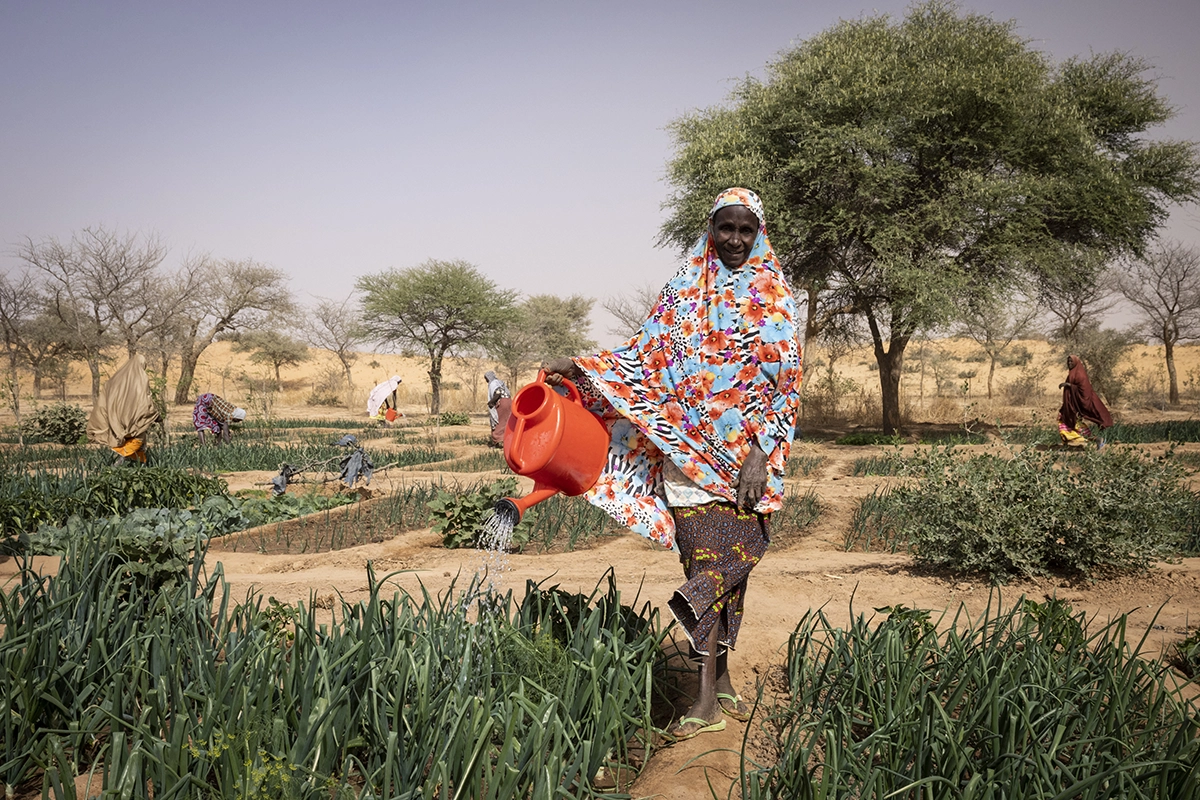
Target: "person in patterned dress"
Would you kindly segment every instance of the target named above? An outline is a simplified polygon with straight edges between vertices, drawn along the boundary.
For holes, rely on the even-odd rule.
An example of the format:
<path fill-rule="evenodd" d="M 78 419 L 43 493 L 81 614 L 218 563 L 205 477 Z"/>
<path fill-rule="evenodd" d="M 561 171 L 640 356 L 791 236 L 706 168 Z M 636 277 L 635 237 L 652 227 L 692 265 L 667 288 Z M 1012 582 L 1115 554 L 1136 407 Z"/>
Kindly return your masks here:
<path fill-rule="evenodd" d="M 215 443 L 219 445 L 230 441 L 230 426 L 232 422 L 244 420 L 246 412 L 218 395 L 211 393 L 203 393 L 198 397 L 193 409 L 193 422 L 201 445 L 205 445 L 207 436 L 210 432 L 215 438 Z"/>
<path fill-rule="evenodd" d="M 645 323 L 631 339 L 613 350 L 544 363 L 550 385 L 574 380 L 589 407 L 601 416 L 611 433 L 607 464 L 599 480 L 584 496 L 623 525 L 679 553 L 686 580 L 667 604 L 688 638 L 699 665 L 700 687 L 696 701 L 671 732 L 678 740 L 725 728 L 723 714 L 744 721 L 751 711 L 732 685 L 726 653 L 734 648 L 741 625 L 748 577 L 769 546 L 769 515 L 782 507 L 786 464 L 795 430 L 801 378 L 801 351 L 797 334 L 795 302 L 768 239 L 761 200 L 746 188 L 722 191 L 713 205 L 706 228 L 683 265 L 665 286 Z"/>

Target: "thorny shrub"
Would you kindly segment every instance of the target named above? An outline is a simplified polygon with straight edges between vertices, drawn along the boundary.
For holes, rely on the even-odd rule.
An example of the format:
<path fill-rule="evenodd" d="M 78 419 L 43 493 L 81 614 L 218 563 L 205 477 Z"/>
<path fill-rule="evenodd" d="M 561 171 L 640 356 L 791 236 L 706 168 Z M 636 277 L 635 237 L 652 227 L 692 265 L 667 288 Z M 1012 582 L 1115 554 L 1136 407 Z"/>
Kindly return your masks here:
<path fill-rule="evenodd" d="M 1063 458 L 1061 453 L 1016 447 L 1007 457 L 987 454 L 964 459 L 951 448 L 936 448 L 907 460 L 902 473 L 916 479 L 897 486 L 885 496 L 896 539 L 908 542 L 918 560 L 933 566 L 969 573 L 983 573 L 999 584 L 1012 577 L 1062 573 L 1090 576 L 1096 573 L 1142 571 L 1157 561 L 1177 557 L 1186 543 L 1195 520 L 1197 499 L 1183 484 L 1184 470 L 1167 455 L 1150 459 L 1134 448 L 1113 445 L 1101 451 L 1088 451 Z"/>

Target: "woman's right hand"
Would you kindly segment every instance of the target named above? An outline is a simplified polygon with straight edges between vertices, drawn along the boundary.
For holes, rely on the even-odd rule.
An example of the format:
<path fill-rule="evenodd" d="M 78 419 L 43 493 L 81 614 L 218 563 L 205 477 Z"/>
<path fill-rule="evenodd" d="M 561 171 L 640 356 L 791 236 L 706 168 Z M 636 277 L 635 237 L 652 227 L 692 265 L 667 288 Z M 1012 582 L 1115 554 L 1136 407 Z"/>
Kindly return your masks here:
<path fill-rule="evenodd" d="M 546 372 L 545 383 L 552 386 L 560 386 L 565 378 L 576 382 L 581 374 L 579 368 L 571 358 L 560 357 L 543 363 L 540 368 Z"/>

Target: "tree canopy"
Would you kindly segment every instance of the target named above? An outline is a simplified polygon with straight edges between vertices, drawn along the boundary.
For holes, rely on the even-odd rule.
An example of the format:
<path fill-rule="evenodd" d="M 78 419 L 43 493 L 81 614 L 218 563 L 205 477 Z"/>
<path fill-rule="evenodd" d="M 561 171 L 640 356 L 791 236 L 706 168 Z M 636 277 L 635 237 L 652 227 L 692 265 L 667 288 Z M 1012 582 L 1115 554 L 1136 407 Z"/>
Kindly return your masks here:
<path fill-rule="evenodd" d="M 440 394 L 443 362 L 446 355 L 481 345 L 486 346 L 514 314 L 516 292 L 500 289 L 473 265 L 461 260 L 446 261 L 430 259 L 415 267 L 401 270 L 394 269 L 361 277 L 355 286 L 362 293 L 361 306 L 362 328 L 366 337 L 385 345 L 423 350 L 428 356 L 431 391 L 430 413 L 440 413 Z"/>
<path fill-rule="evenodd" d="M 588 335 L 593 299 L 578 295 L 563 298 L 553 295 L 543 294 L 529 297 L 519 303 L 509 321 L 492 341 L 488 348 L 489 352 L 503 367 L 509 379 L 515 383 L 522 372 L 557 357 L 580 355 L 594 350 L 597 345 Z"/>
<path fill-rule="evenodd" d="M 831 308 L 862 317 L 872 337 L 881 382 L 884 430 L 892 432 L 900 425 L 899 385 L 905 348 L 915 332 L 948 323 L 969 303 L 984 304 L 1018 280 L 1085 272 L 1097 262 L 1069 258 L 1079 248 L 1106 254 L 1141 251 L 1176 201 L 1196 200 L 1200 177 L 1195 143 L 1147 140 L 1142 133 L 1172 116 L 1143 60 L 1119 53 L 1069 60 L 1057 66 L 1014 33 L 1013 24 L 965 13 L 946 2 L 917 5 L 901 21 L 882 16 L 842 22 L 795 47 L 769 66 L 766 80 L 746 79 L 735 92 L 729 105 L 686 115 L 672 125 L 676 151 L 667 172 L 674 189 L 661 239 L 686 248 L 701 228 L 713 196 L 730 185 L 746 185 L 763 195 L 772 242 L 793 286 Z"/>

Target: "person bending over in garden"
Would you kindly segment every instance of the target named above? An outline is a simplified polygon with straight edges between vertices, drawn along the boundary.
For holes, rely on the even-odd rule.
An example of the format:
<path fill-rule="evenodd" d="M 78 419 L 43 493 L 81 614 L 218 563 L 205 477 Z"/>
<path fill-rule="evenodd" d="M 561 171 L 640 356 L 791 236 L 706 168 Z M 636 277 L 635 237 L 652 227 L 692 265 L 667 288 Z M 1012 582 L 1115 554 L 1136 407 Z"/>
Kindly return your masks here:
<path fill-rule="evenodd" d="M 217 445 L 230 442 L 230 423 L 244 420 L 246 412 L 218 395 L 211 393 L 204 393 L 199 396 L 193 409 L 193 421 L 201 446 L 206 443 L 207 434 L 213 434 Z"/>
<path fill-rule="evenodd" d="M 511 411 L 511 395 L 506 383 L 497 377 L 494 371 L 485 371 L 484 378 L 487 383 L 488 402 L 487 402 L 491 431 L 489 446 L 498 447 L 503 447 L 505 430 Z"/>
<path fill-rule="evenodd" d="M 727 665 L 727 651 L 734 649 L 742 621 L 748 576 L 768 548 L 770 515 L 783 505 L 785 467 L 795 430 L 801 378 L 801 352 L 795 325 L 796 305 L 767 237 L 762 204 L 754 192 L 736 187 L 718 195 L 705 229 L 685 262 L 663 289 L 653 310 L 637 334 L 615 350 L 545 363 L 547 384 L 560 385 L 564 378 L 577 382 L 587 404 L 603 417 L 611 433 L 607 463 L 599 481 L 584 496 L 628 528 L 678 552 L 686 578 L 668 604 L 688 638 L 699 665 L 699 691 L 694 703 L 670 732 L 677 741 L 726 727 L 722 713 L 743 721 L 751 710 L 734 688 Z"/>
<path fill-rule="evenodd" d="M 1080 356 L 1071 354 L 1067 358 L 1068 376 L 1059 386 L 1063 391 L 1063 399 L 1058 415 L 1058 425 L 1062 444 L 1069 446 L 1085 446 L 1089 442 L 1095 442 L 1102 448 L 1105 443 L 1104 438 L 1099 437 L 1093 426 L 1102 430 L 1111 427 L 1113 423 L 1110 412 L 1093 389 Z"/>

